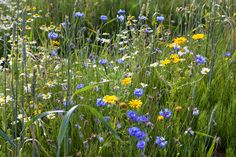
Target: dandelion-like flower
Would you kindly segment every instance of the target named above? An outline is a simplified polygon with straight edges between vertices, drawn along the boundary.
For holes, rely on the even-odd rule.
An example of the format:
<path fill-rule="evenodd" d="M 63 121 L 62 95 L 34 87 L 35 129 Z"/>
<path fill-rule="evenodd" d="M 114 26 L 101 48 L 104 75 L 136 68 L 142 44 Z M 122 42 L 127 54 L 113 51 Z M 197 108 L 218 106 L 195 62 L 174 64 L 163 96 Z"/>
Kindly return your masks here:
<path fill-rule="evenodd" d="M 181 60 L 178 54 L 172 54 L 170 57 L 173 63 L 177 63 L 181 61 Z"/>
<path fill-rule="evenodd" d="M 165 109 L 160 111 L 159 114 L 165 118 L 169 118 L 170 117 L 172 113 L 169 109 L 165 108 Z"/>
<path fill-rule="evenodd" d="M 164 120 L 164 117 L 160 115 L 157 117 L 157 121 L 160 122 Z"/>
<path fill-rule="evenodd" d="M 132 78 L 131 77 L 127 77 L 123 79 L 122 78 L 121 82 L 123 85 L 127 85 L 131 83 L 132 82 Z"/>
<path fill-rule="evenodd" d="M 197 40 L 202 39 L 206 36 L 203 34 L 194 34 L 192 37 L 193 40 Z"/>
<path fill-rule="evenodd" d="M 161 60 L 160 62 L 160 66 L 164 66 L 170 63 L 172 61 L 168 59 L 164 59 L 166 60 Z"/>
<path fill-rule="evenodd" d="M 110 104 L 115 104 L 118 100 L 118 98 L 114 95 L 107 95 L 103 97 L 103 101 Z"/>
<path fill-rule="evenodd" d="M 186 43 L 187 41 L 188 40 L 184 37 L 180 37 L 176 38 L 173 40 L 174 44 L 178 45 L 182 45 Z"/>
<path fill-rule="evenodd" d="M 168 141 L 166 141 L 164 137 L 157 136 L 155 142 L 160 148 L 163 148 L 167 145 Z"/>
<path fill-rule="evenodd" d="M 133 101 L 132 99 L 129 103 L 130 107 L 132 108 L 139 109 L 140 108 L 142 104 L 141 100 L 135 99 Z"/>

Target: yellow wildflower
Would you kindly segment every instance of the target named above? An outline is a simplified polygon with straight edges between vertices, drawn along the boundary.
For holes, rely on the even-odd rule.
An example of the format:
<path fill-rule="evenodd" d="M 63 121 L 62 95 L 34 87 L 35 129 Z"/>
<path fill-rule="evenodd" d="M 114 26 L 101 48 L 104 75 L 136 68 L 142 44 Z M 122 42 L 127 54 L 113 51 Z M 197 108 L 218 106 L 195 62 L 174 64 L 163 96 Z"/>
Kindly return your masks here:
<path fill-rule="evenodd" d="M 131 83 L 132 82 L 132 78 L 130 77 L 126 77 L 128 78 L 123 78 L 125 79 L 121 80 L 121 82 L 123 85 L 127 85 Z"/>
<path fill-rule="evenodd" d="M 103 97 L 103 101 L 110 104 L 115 104 L 118 100 L 118 98 L 114 95 L 107 95 Z"/>
<path fill-rule="evenodd" d="M 162 121 L 164 120 L 164 117 L 160 115 L 157 117 L 157 121 L 161 122 Z"/>
<path fill-rule="evenodd" d="M 120 102 L 122 103 L 119 103 L 120 108 L 124 109 L 127 108 L 127 104 L 124 102 Z"/>
<path fill-rule="evenodd" d="M 192 39 L 196 40 L 203 39 L 205 35 L 203 34 L 194 34 L 192 37 Z"/>
<path fill-rule="evenodd" d="M 161 60 L 160 62 L 160 66 L 164 66 L 170 63 L 171 61 L 168 59 L 164 59 L 166 60 Z"/>
<path fill-rule="evenodd" d="M 178 54 L 172 54 L 170 57 L 173 63 L 177 63 L 182 59 L 180 59 Z"/>
<path fill-rule="evenodd" d="M 140 108 L 142 104 L 141 100 L 135 99 L 133 101 L 132 99 L 129 103 L 130 107 L 133 108 L 139 109 Z"/>
<path fill-rule="evenodd" d="M 176 106 L 175 108 L 176 112 L 180 112 L 182 110 L 182 106 Z"/>
<path fill-rule="evenodd" d="M 182 45 L 186 43 L 187 41 L 188 40 L 184 37 L 179 37 L 177 38 L 176 38 L 172 41 L 177 45 Z"/>

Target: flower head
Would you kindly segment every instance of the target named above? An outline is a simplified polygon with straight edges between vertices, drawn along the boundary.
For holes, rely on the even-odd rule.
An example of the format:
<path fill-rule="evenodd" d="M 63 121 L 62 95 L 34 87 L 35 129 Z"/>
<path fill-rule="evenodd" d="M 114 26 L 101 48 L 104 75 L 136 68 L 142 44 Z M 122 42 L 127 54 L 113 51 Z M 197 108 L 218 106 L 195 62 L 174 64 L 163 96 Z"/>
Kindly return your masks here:
<path fill-rule="evenodd" d="M 101 15 L 100 18 L 101 21 L 104 22 L 108 20 L 108 17 L 104 15 Z"/>
<path fill-rule="evenodd" d="M 208 68 L 204 68 L 206 67 L 202 68 L 201 73 L 201 74 L 206 75 L 209 71 L 210 73 L 210 69 Z"/>
<path fill-rule="evenodd" d="M 98 98 L 97 101 L 97 106 L 99 107 L 107 105 L 105 104 L 107 103 L 103 101 L 102 98 Z"/>
<path fill-rule="evenodd" d="M 160 115 L 157 117 L 157 121 L 161 122 L 162 121 L 164 120 L 164 117 Z"/>
<path fill-rule="evenodd" d="M 150 120 L 149 116 L 144 115 L 142 116 L 138 116 L 138 121 L 141 122 L 145 122 L 145 123 L 150 121 Z"/>
<path fill-rule="evenodd" d="M 164 137 L 157 136 L 155 142 L 160 148 L 164 148 L 167 144 L 168 143 L 165 139 Z"/>
<path fill-rule="evenodd" d="M 84 17 L 84 13 L 82 12 L 76 12 L 74 16 L 78 18 L 80 18 Z"/>
<path fill-rule="evenodd" d="M 138 140 L 137 147 L 138 149 L 143 150 L 145 147 L 146 142 L 143 140 L 139 141 Z"/>
<path fill-rule="evenodd" d="M 84 86 L 84 84 L 78 84 L 77 87 L 77 89 L 82 89 Z"/>
<path fill-rule="evenodd" d="M 135 122 L 138 121 L 138 115 L 135 111 L 131 110 L 127 112 L 127 115 L 129 119 Z"/>
<path fill-rule="evenodd" d="M 181 60 L 178 54 L 172 54 L 170 57 L 173 63 L 177 63 Z"/>
<path fill-rule="evenodd" d="M 231 52 L 229 51 L 225 53 L 225 57 L 229 58 L 231 56 Z"/>
<path fill-rule="evenodd" d="M 195 107 L 195 109 L 194 107 L 192 112 L 194 116 L 200 115 L 199 114 L 199 112 L 198 108 Z"/>
<path fill-rule="evenodd" d="M 160 22 L 163 22 L 165 18 L 162 16 L 157 16 L 156 20 Z"/>
<path fill-rule="evenodd" d="M 140 108 L 142 104 L 141 100 L 133 99 L 135 100 L 131 100 L 129 103 L 130 107 L 132 108 L 139 109 Z"/>
<path fill-rule="evenodd" d="M 200 66 L 200 64 L 204 64 L 206 62 L 206 58 L 200 55 L 196 55 L 195 59 L 195 63 L 196 61 Z"/>
<path fill-rule="evenodd" d="M 139 140 L 140 140 L 146 137 L 146 133 L 140 130 L 139 130 L 135 133 L 135 137 Z"/>
<path fill-rule="evenodd" d="M 102 59 L 98 62 L 102 65 L 104 65 L 108 62 L 104 59 Z"/>
<path fill-rule="evenodd" d="M 160 111 L 159 114 L 165 118 L 169 118 L 170 117 L 172 113 L 171 112 L 169 109 L 165 108 L 165 109 Z"/>
<path fill-rule="evenodd" d="M 124 14 L 127 12 L 125 10 L 119 9 L 118 14 L 121 14 L 119 15 Z"/>
<path fill-rule="evenodd" d="M 56 40 L 57 39 L 59 35 L 57 33 L 53 32 L 49 32 L 48 34 L 48 38 L 54 40 Z"/>
<path fill-rule="evenodd" d="M 122 80 L 121 79 L 121 83 L 124 85 L 127 85 L 131 83 L 132 82 L 132 78 L 131 77 L 127 77 Z"/>
<path fill-rule="evenodd" d="M 117 19 L 119 22 L 123 22 L 125 19 L 126 18 L 122 15 L 117 15 Z"/>
<path fill-rule="evenodd" d="M 176 38 L 173 40 L 174 44 L 178 45 L 182 45 L 186 43 L 187 41 L 188 40 L 184 37 L 180 37 Z"/>
<path fill-rule="evenodd" d="M 168 59 L 164 59 L 166 60 L 161 60 L 160 62 L 160 66 L 164 66 L 170 63 L 172 61 Z"/>
<path fill-rule="evenodd" d="M 103 101 L 110 104 L 115 104 L 118 100 L 118 98 L 114 95 L 107 95 L 103 97 Z"/>
<path fill-rule="evenodd" d="M 138 16 L 138 19 L 142 21 L 144 21 L 148 18 L 145 16 Z"/>
<path fill-rule="evenodd" d="M 131 136 L 135 136 L 138 131 L 139 131 L 141 130 L 137 127 L 132 127 L 128 129 L 128 131 L 130 135 Z"/>
<path fill-rule="evenodd" d="M 196 40 L 203 39 L 205 35 L 203 34 L 194 34 L 192 37 L 193 40 Z"/>
<path fill-rule="evenodd" d="M 134 95 L 138 97 L 141 97 L 142 96 L 144 92 L 142 88 L 138 88 L 134 90 Z"/>

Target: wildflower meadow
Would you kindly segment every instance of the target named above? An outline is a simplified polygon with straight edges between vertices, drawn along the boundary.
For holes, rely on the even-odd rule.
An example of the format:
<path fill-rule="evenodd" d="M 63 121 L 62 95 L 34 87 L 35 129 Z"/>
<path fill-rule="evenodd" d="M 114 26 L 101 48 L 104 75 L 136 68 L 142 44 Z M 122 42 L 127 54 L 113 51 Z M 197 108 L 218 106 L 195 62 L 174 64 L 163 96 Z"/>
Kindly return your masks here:
<path fill-rule="evenodd" d="M 236 0 L 92 0 L 0 0 L 0 157 L 152 157 L 236 157 Z"/>

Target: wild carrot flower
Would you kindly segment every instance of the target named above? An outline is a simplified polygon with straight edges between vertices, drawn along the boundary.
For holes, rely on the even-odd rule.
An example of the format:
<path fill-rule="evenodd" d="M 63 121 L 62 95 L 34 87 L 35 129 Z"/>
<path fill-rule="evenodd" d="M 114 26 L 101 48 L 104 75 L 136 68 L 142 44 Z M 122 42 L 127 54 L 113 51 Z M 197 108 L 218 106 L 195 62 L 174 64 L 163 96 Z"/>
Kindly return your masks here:
<path fill-rule="evenodd" d="M 103 97 L 103 101 L 110 104 L 115 104 L 118 100 L 118 98 L 114 95 L 107 95 Z"/>
<path fill-rule="evenodd" d="M 206 67 L 202 68 L 201 73 L 201 74 L 206 75 L 209 71 L 210 73 L 210 69 L 208 68 L 204 68 Z"/>
<path fill-rule="evenodd" d="M 135 100 L 131 100 L 129 103 L 130 107 L 132 108 L 139 109 L 140 108 L 142 104 L 141 100 L 133 99 Z"/>
<path fill-rule="evenodd" d="M 196 40 L 203 39 L 205 35 L 203 34 L 194 34 L 192 37 L 193 40 Z"/>
<path fill-rule="evenodd" d="M 122 80 L 121 79 L 121 83 L 124 85 L 127 85 L 131 83 L 132 82 L 132 78 L 131 77 L 127 77 Z"/>

